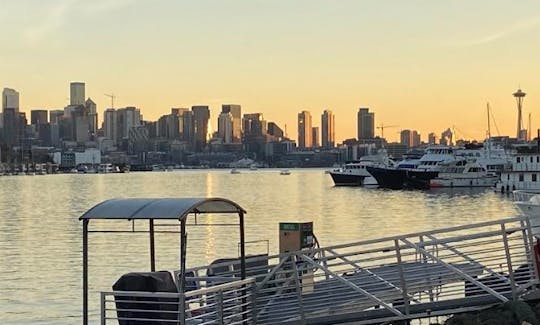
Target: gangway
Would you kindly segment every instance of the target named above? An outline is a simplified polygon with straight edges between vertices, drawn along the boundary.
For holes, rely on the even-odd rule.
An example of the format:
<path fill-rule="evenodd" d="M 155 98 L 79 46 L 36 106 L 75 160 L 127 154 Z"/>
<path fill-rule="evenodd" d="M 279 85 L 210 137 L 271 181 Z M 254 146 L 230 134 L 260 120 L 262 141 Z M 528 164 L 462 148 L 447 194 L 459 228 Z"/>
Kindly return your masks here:
<path fill-rule="evenodd" d="M 227 259 L 212 264 L 172 272 L 178 288 L 185 288 L 174 293 L 113 291 L 101 292 L 101 324 L 114 324 L 132 320 L 139 320 L 159 324 L 332 324 L 352 322 L 359 324 L 370 324 L 448 315 L 463 312 L 482 309 L 493 304 L 520 299 L 535 290 L 538 283 L 538 270 L 533 256 L 534 246 L 530 223 L 528 217 L 521 217 L 362 241 L 347 244 L 307 249 L 270 256 L 266 254 Z M 150 314 L 152 319 L 140 318 L 126 312 Z M 159 229 L 160 223 L 156 220 L 151 229 Z M 118 304 L 127 301 L 130 305 L 127 309 Z"/>

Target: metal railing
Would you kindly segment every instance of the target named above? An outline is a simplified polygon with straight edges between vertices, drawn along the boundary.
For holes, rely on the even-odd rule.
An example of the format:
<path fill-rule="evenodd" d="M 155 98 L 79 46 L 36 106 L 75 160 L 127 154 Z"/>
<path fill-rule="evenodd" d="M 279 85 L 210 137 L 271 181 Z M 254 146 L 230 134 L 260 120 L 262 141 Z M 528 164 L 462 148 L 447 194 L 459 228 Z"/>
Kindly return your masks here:
<path fill-rule="evenodd" d="M 540 192 L 536 192 L 523 190 L 516 190 L 512 192 L 513 194 L 514 201 L 519 202 L 527 202 L 534 203 L 540 205 Z"/>
<path fill-rule="evenodd" d="M 184 293 L 115 291 L 101 293 L 101 325 L 112 324 L 180 324 L 184 325 L 201 324 L 252 324 L 254 315 L 254 279 L 235 281 L 197 290 L 188 291 Z"/>
<path fill-rule="evenodd" d="M 533 257 L 533 240 L 528 218 L 515 218 L 371 240 L 269 256 L 265 255 L 248 257 L 246 261 L 248 281 L 236 281 L 240 276 L 240 260 L 232 259 L 187 270 L 186 287 L 192 290 L 183 294 L 166 294 L 163 298 L 184 299 L 184 303 L 172 301 L 172 305 L 186 307 L 182 310 L 171 312 L 177 318 L 183 311 L 186 321 L 171 320 L 175 324 L 240 324 L 244 323 L 267 324 L 314 324 L 352 322 L 359 324 L 377 323 L 442 315 L 481 308 L 485 306 L 518 298 L 533 289 L 537 283 L 538 273 Z M 103 293 L 102 304 L 117 304 L 116 308 L 102 308 L 105 312 L 102 319 L 123 319 L 118 312 L 124 311 L 118 307 L 119 293 Z"/>

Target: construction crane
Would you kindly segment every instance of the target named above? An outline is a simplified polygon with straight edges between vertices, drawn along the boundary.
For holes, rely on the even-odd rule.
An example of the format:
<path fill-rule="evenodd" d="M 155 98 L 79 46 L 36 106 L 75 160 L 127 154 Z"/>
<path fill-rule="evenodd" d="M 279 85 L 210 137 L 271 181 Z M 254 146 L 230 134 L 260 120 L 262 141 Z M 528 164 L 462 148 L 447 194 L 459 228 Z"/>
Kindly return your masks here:
<path fill-rule="evenodd" d="M 384 129 L 387 128 L 389 128 L 400 127 L 396 125 L 386 125 L 382 124 L 379 126 L 377 126 L 377 129 L 381 129 L 381 138 L 384 138 Z"/>
<path fill-rule="evenodd" d="M 116 97 L 114 94 L 103 94 L 106 96 L 111 98 L 111 108 L 114 108 L 114 101 Z"/>

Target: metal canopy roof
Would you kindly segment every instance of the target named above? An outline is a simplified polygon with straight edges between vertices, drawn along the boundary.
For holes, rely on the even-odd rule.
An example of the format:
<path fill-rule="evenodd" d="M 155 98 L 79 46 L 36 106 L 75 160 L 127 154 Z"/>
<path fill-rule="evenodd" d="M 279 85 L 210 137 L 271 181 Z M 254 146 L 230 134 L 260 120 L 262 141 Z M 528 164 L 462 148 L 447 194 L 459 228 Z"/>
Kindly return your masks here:
<path fill-rule="evenodd" d="M 191 213 L 246 213 L 246 211 L 233 201 L 221 198 L 129 198 L 127 199 L 111 199 L 98 204 L 89 210 L 80 217 L 80 220 L 89 219 L 182 219 Z"/>

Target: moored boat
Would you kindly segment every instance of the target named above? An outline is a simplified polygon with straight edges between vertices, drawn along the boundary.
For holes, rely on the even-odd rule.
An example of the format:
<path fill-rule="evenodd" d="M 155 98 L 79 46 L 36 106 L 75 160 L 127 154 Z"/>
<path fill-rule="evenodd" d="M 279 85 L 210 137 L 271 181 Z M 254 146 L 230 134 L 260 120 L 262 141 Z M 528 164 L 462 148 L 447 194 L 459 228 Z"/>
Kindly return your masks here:
<path fill-rule="evenodd" d="M 482 166 L 476 162 L 464 160 L 459 160 L 446 166 L 441 170 L 436 178 L 430 180 L 430 187 L 493 187 L 499 179 L 498 176 L 488 172 L 485 167 Z"/>

